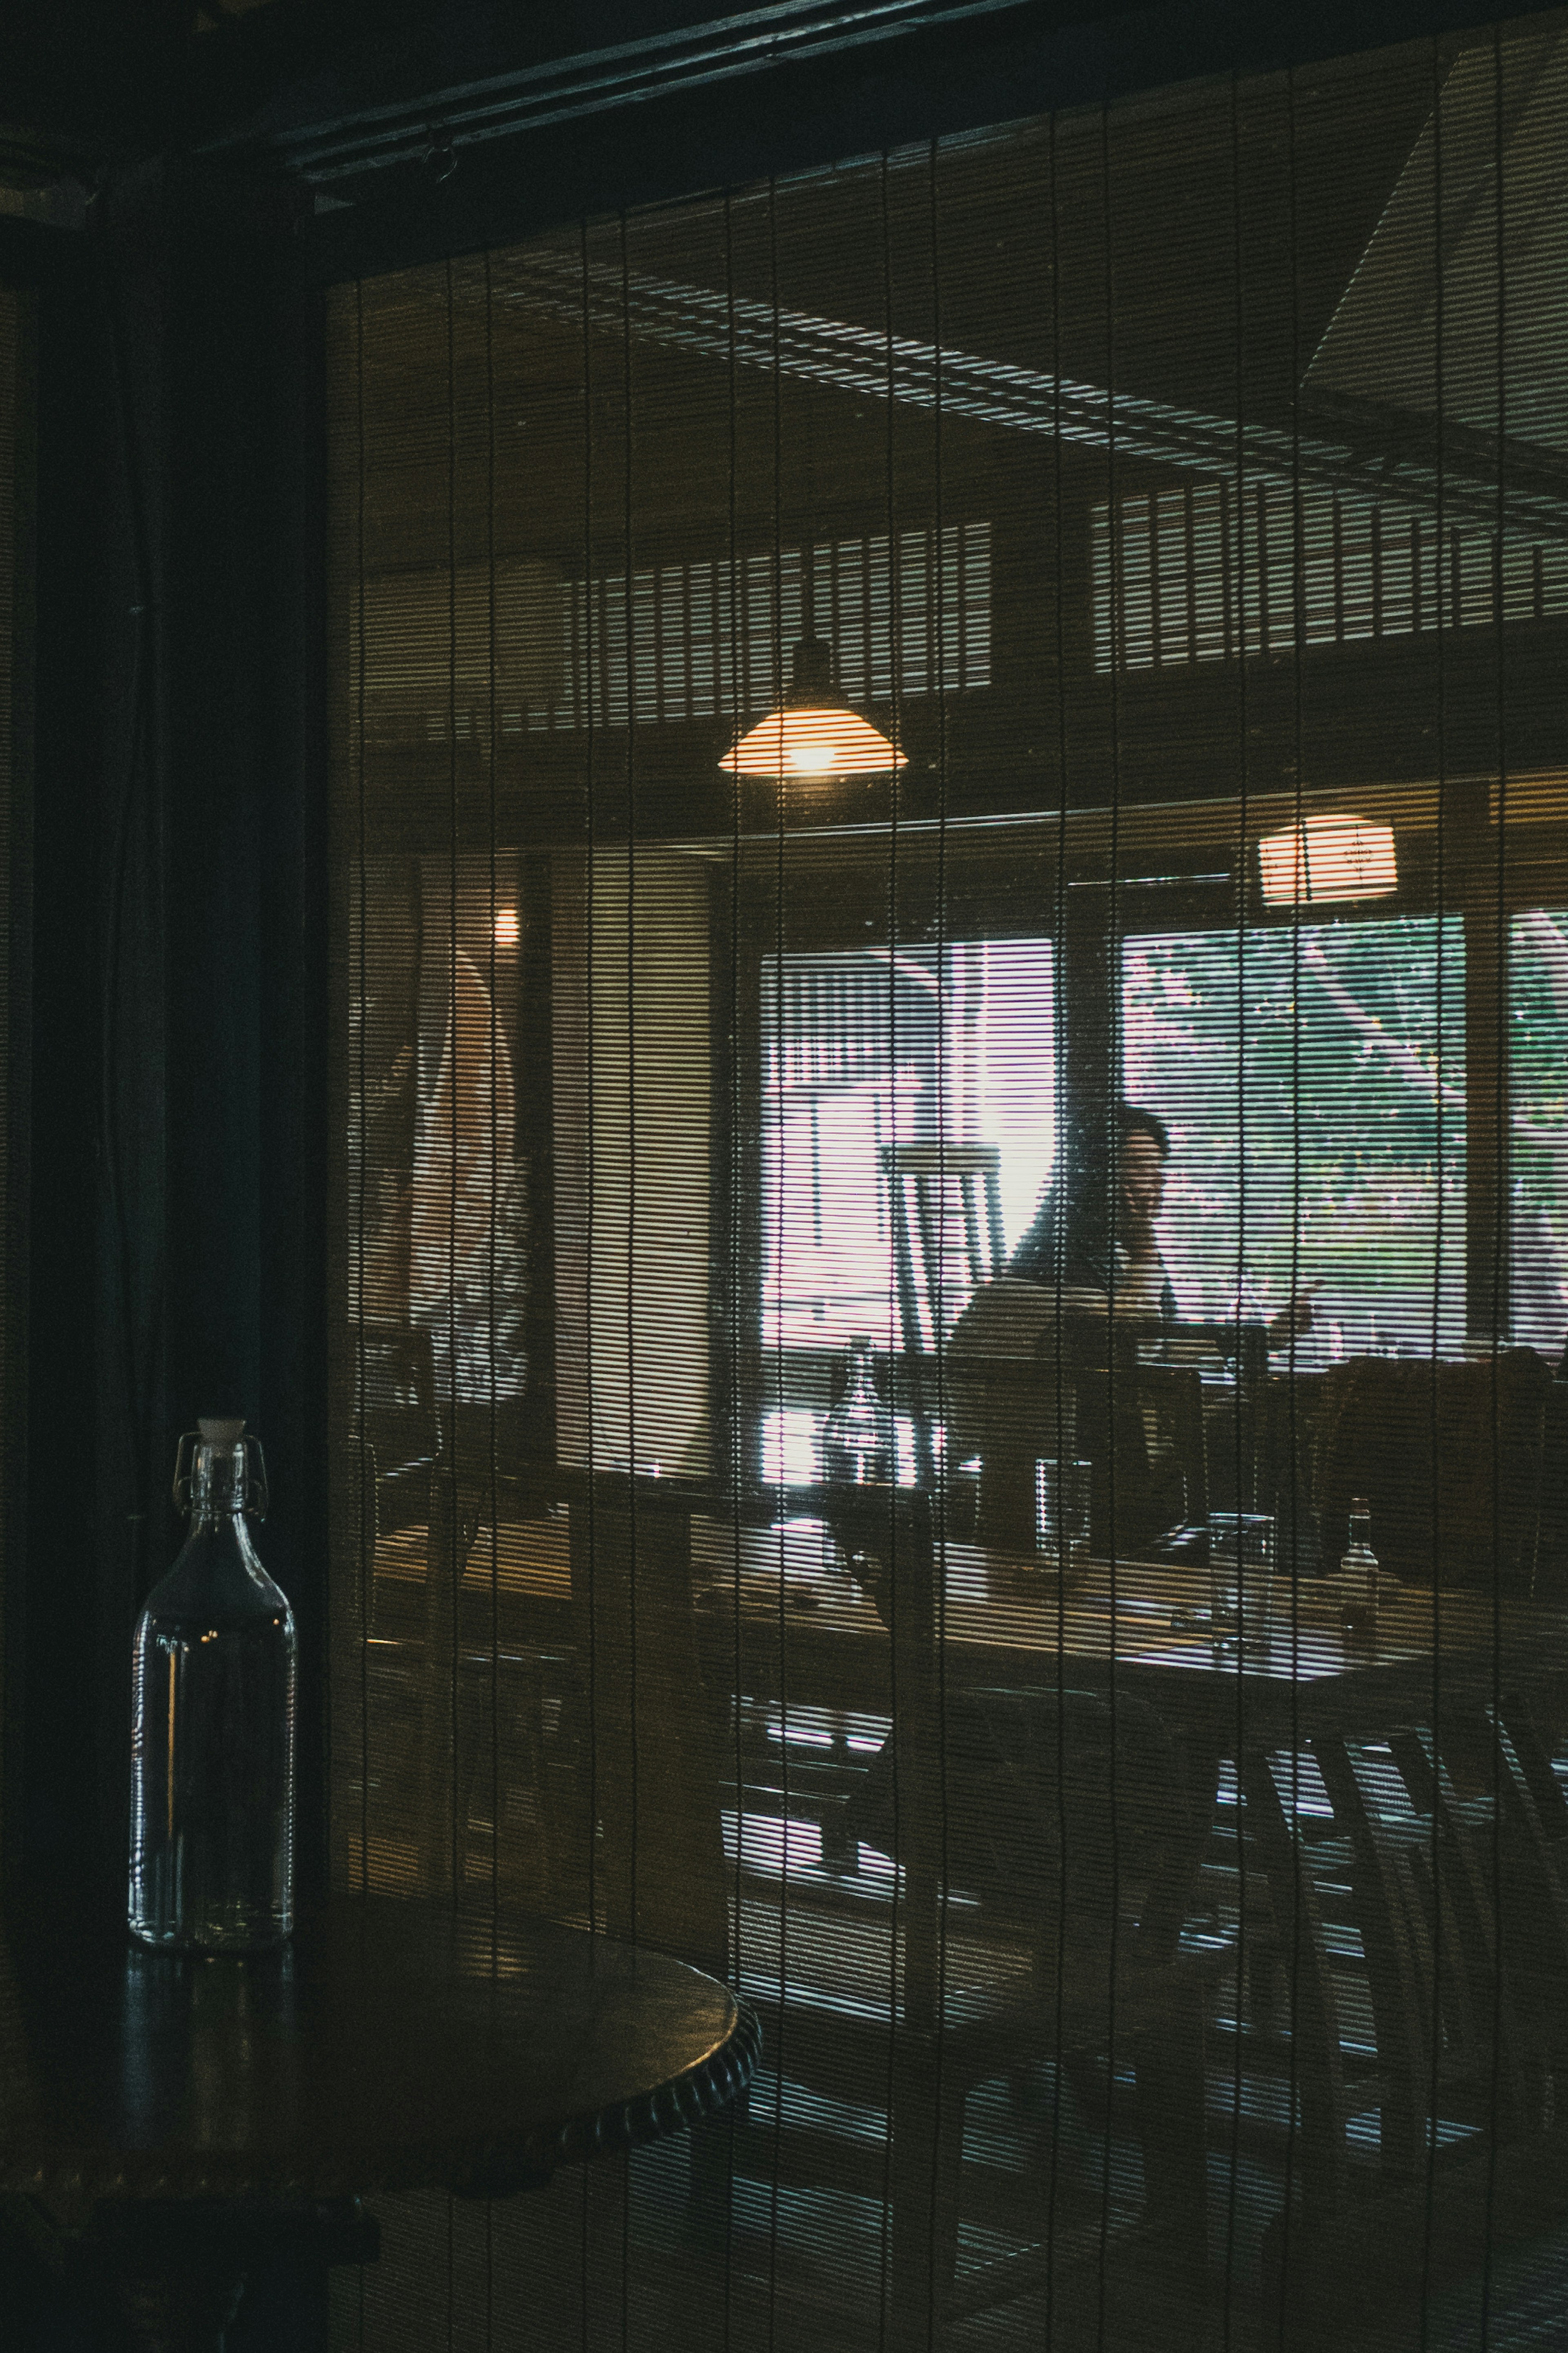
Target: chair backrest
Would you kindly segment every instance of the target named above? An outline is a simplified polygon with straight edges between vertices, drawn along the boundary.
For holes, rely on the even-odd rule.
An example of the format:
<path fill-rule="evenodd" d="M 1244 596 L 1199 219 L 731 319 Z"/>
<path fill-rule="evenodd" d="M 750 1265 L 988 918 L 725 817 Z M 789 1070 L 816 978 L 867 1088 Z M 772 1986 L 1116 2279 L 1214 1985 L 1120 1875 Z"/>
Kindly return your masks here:
<path fill-rule="evenodd" d="M 884 1145 L 881 1157 L 891 1206 L 902 1345 L 906 1356 L 931 1354 L 947 1335 L 972 1293 L 1001 1273 L 1005 1254 L 1000 1203 L 998 1147 L 979 1142 L 933 1142 Z"/>
<path fill-rule="evenodd" d="M 1037 1937 L 1047 1921 L 1063 1914 L 1077 1946 L 1109 1937 L 1113 1918 L 1166 1957 L 1178 1941 L 1194 1876 L 1208 1839 L 1213 1807 L 1195 1802 L 1184 1761 L 1157 1712 L 1134 1694 L 1071 1689 L 953 1688 L 942 1672 L 938 1568 L 944 1550 L 930 1498 L 907 1491 L 846 1493 L 837 1533 L 856 1547 L 891 1637 L 898 1697 L 892 1736 L 869 1767 L 850 1806 L 853 1834 L 903 1864 L 912 1915 L 920 1877 L 976 1900 L 992 1918 Z"/>
<path fill-rule="evenodd" d="M 360 1529 L 364 1585 L 359 1598 L 364 1624 L 369 1629 L 374 1618 L 374 1563 L 379 1540 L 406 1527 L 429 1526 L 436 1515 L 434 1497 L 443 1451 L 430 1333 L 418 1326 L 362 1324 L 350 1328 L 347 1351 L 353 1372 L 353 1403 L 348 1426 L 335 1451 L 341 1499 L 350 1525 Z"/>
<path fill-rule="evenodd" d="M 1207 1446 L 1201 1377 L 1195 1368 L 1142 1364 L 1131 1344 L 1108 1355 L 1102 1345 L 1098 1363 L 1080 1351 L 1074 1366 L 1079 1454 L 1091 1463 L 1091 1550 L 1100 1555 L 1134 1556 L 1144 1544 L 1183 1524 L 1201 1523 L 1207 1514 L 1209 1496 Z"/>
<path fill-rule="evenodd" d="M 944 1359 L 941 1406 L 948 1434 L 950 1464 L 981 1458 L 976 1534 L 980 1541 L 1028 1550 L 1034 1544 L 1036 1462 L 1062 1452 L 1091 1465 L 1091 1544 L 1105 1551 L 1113 1530 L 1124 1556 L 1146 1537 L 1207 1516 L 1209 1486 L 1202 1381 L 1194 1367 L 1142 1364 L 1132 1343 L 1110 1355 L 1105 1314 L 1057 1314 L 1054 1294 L 1036 1285 L 1005 1279 L 976 1297 L 961 1319 Z M 1008 1342 L 1032 1341 L 1032 1354 Z"/>
<path fill-rule="evenodd" d="M 902 1864 L 912 1900 L 921 1860 L 936 1858 L 936 1883 L 979 1905 L 982 1919 L 1047 1946 L 1058 1921 L 1077 1954 L 1106 1950 L 1115 1932 L 1136 1933 L 1147 1958 L 1166 1960 L 1174 1953 L 1207 1831 L 1207 1813 L 1193 1803 L 1185 1766 L 1157 1712 L 1137 1697 L 1120 1693 L 1114 1709 L 1100 1693 L 1000 1689 L 951 1693 L 917 1757 L 895 1736 L 873 1760 L 849 1808 L 853 1834 Z"/>
<path fill-rule="evenodd" d="M 1383 1566 L 1410 1581 L 1489 1588 L 1495 1579 L 1516 1592 L 1531 1588 L 1537 1550 L 1549 1370 L 1534 1351 L 1517 1348 L 1490 1360 L 1436 1364 L 1362 1357 L 1331 1369 L 1314 1456 L 1313 1494 L 1325 1558 L 1339 1556 L 1352 1496 L 1365 1495 L 1372 1508 L 1373 1546 Z"/>
<path fill-rule="evenodd" d="M 973 1895 L 994 1915 L 1033 1926 L 1061 1915 L 1079 1945 L 1110 1941 L 1113 1923 L 1135 1927 L 1163 1958 L 1174 1949 L 1205 1841 L 1206 1821 L 1190 1801 L 1185 1769 L 1162 1718 L 1145 1701 L 1121 1692 L 1113 1708 L 1102 1694 L 1085 1690 L 1030 1691 L 966 1691 L 950 1701 L 943 1745 L 952 1887 Z"/>
<path fill-rule="evenodd" d="M 353 1387 L 350 1440 L 363 1436 L 374 1449 L 378 1478 L 385 1480 L 417 1472 L 427 1472 L 442 1454 L 442 1428 L 437 1396 L 433 1345 L 430 1331 L 421 1325 L 364 1324 L 353 1326 L 349 1342 Z"/>
<path fill-rule="evenodd" d="M 1131 1375 L 1147 1446 L 1149 1430 L 1152 1427 L 1176 1461 L 1184 1484 L 1185 1518 L 1188 1523 L 1200 1523 L 1207 1517 L 1209 1492 L 1206 1430 L 1202 1377 L 1194 1367 L 1141 1366 Z"/>
<path fill-rule="evenodd" d="M 959 1467 L 977 1454 L 980 1466 L 974 1535 L 979 1542 L 1028 1551 L 1035 1544 L 1037 1462 L 1043 1457 L 1079 1457 L 1076 1383 L 1070 1365 L 1043 1358 L 954 1348 L 946 1355 L 941 1403 L 947 1433 L 949 1464 Z"/>
<path fill-rule="evenodd" d="M 584 1738 L 574 1860 L 564 1875 L 585 1909 L 591 1894 L 608 1928 L 724 1975 L 728 1969 L 726 1870 L 721 1805 L 729 1719 L 726 1694 L 707 1689 L 701 1675 L 694 1607 L 690 1508 L 672 1499 L 669 1483 L 621 1472 L 597 1472 L 574 1484 L 569 1505 L 572 1596 Z"/>
<path fill-rule="evenodd" d="M 1000 1207 L 998 1148 L 981 1143 L 933 1142 L 884 1145 L 881 1158 L 891 1209 L 902 1356 L 912 1424 L 917 1481 L 928 1489 L 935 1481 L 935 1400 L 921 1361 L 935 1355 L 973 1294 L 1002 1272 L 1005 1248 Z"/>

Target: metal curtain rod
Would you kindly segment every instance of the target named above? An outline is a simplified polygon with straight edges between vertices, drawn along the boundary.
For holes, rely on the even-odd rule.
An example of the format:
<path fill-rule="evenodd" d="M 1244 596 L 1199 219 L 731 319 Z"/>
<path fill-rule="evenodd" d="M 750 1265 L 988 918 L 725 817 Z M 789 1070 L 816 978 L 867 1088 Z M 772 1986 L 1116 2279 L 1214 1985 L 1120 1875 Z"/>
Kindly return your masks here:
<path fill-rule="evenodd" d="M 739 364 L 864 397 L 887 399 L 957 417 L 1064 441 L 1214 477 L 1346 491 L 1426 515 L 1469 521 L 1513 540 L 1568 540 L 1568 466 L 1532 448 L 1518 457 L 1508 444 L 1503 487 L 1476 462 L 1475 445 L 1488 437 L 1470 433 L 1464 455 L 1412 447 L 1366 445 L 1311 424 L 1294 436 L 1277 426 L 1237 421 L 932 344 L 756 301 L 601 264 L 584 268 L 577 255 L 531 250 L 517 262 L 521 280 L 506 299 L 544 314 L 618 336 L 628 329 L 643 340 L 726 364 Z"/>
<path fill-rule="evenodd" d="M 599 45 L 377 103 L 362 103 L 338 115 L 268 129 L 265 116 L 222 132 L 196 151 L 205 155 L 227 155 L 267 147 L 316 185 L 419 160 L 437 138 L 455 152 L 761 71 L 830 58 L 1016 9 L 1022 0 L 764 0 L 764 4 L 715 18 L 647 31 L 630 40 Z M 369 70 L 356 77 L 367 89 L 388 77 L 378 48 Z M 321 82 L 321 92 L 334 94 L 339 77 Z"/>

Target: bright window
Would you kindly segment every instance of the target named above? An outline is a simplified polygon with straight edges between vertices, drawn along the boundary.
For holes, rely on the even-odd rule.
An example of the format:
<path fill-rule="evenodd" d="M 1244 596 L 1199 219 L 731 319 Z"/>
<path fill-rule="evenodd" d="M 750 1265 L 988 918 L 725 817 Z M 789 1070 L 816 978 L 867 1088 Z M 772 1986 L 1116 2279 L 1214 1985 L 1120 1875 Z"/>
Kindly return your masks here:
<path fill-rule="evenodd" d="M 1510 945 L 1510 1035 L 1511 1097 L 1510 1307 L 1512 1336 L 1557 1357 L 1568 1340 L 1568 912 L 1534 911 L 1514 917 Z"/>
<path fill-rule="evenodd" d="M 1047 941 L 950 943 L 939 956 L 933 948 L 788 955 L 763 967 L 763 1345 L 785 1348 L 837 1348 L 862 1331 L 899 1345 L 892 1229 L 882 1152 L 892 1142 L 985 1142 L 999 1148 L 1001 1221 L 1009 1251 L 1022 1237 L 1050 1174 L 1056 1148 L 1055 965 Z M 959 1292 L 947 1303 L 949 1328 L 964 1303 Z"/>
<path fill-rule="evenodd" d="M 1163 1225 L 1163 1250 L 1182 1314 L 1204 1317 L 1233 1313 L 1239 1288 L 1245 1312 L 1269 1313 L 1285 1304 L 1292 1282 L 1319 1284 L 1313 1354 L 1415 1352 L 1459 1345 L 1464 1334 L 1465 1198 L 1464 944 L 1459 919 L 1403 918 L 1146 936 L 1127 942 L 1123 965 L 1125 1093 L 1166 1119 L 1173 1143 Z"/>

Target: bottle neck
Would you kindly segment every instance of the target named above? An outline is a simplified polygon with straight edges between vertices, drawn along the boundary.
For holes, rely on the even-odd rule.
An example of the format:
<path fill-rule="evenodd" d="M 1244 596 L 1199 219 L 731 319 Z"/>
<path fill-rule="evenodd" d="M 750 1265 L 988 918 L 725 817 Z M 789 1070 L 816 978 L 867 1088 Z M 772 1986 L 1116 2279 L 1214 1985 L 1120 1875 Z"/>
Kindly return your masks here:
<path fill-rule="evenodd" d="M 195 1448 L 190 1478 L 190 1516 L 192 1528 L 214 1527 L 231 1518 L 242 1525 L 247 1499 L 247 1477 L 243 1445 L 223 1446 L 204 1442 Z"/>

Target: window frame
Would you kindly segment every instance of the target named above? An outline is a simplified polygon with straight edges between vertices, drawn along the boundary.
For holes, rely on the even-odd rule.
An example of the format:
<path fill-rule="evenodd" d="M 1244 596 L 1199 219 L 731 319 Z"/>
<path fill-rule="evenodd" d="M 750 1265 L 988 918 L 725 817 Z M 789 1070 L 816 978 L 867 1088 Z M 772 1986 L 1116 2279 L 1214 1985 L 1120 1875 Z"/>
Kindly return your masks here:
<path fill-rule="evenodd" d="M 1106 923 L 1105 812 L 1082 811 L 957 825 L 903 828 L 894 862 L 904 936 L 932 936 L 938 927 L 938 860 L 948 884 L 945 937 L 1052 939 L 1064 1052 L 1058 1080 L 1065 1124 L 1102 1123 L 1110 1097 L 1121 1092 L 1121 976 L 1126 944 L 1147 933 L 1290 928 L 1294 912 L 1265 905 L 1257 873 L 1256 838 L 1289 818 L 1291 804 L 1272 794 L 1245 811 L 1246 849 L 1237 860 L 1237 822 L 1167 801 L 1122 808 L 1118 839 L 1132 871 L 1118 876 L 1115 943 Z M 783 871 L 789 914 L 787 953 L 852 951 L 889 912 L 890 829 L 846 836 L 791 828 L 707 846 L 715 869 L 712 939 L 715 1135 L 712 1273 L 716 1467 L 760 1460 L 761 1414 L 779 1402 L 827 1401 L 842 1350 L 786 1350 L 784 1369 L 763 1341 L 763 965 L 773 952 Z M 1465 1067 L 1468 1134 L 1465 1198 L 1465 1330 L 1473 1342 L 1492 1335 L 1494 1263 L 1506 1270 L 1499 1344 L 1508 1344 L 1507 1130 L 1511 1093 L 1498 1000 L 1507 988 L 1506 924 L 1516 912 L 1568 901 L 1568 859 L 1554 855 L 1544 807 L 1500 846 L 1492 812 L 1497 792 L 1483 780 L 1461 780 L 1436 792 L 1334 796 L 1362 812 L 1394 822 L 1399 880 L 1394 892 L 1363 902 L 1302 911 L 1305 921 L 1367 922 L 1443 913 L 1461 919 L 1465 947 Z M 788 891 L 832 839 L 839 894 Z M 1040 853 L 1040 883 L 1026 904 L 1008 884 L 1020 839 Z M 732 1039 L 733 1064 L 724 1069 L 724 1039 Z"/>

